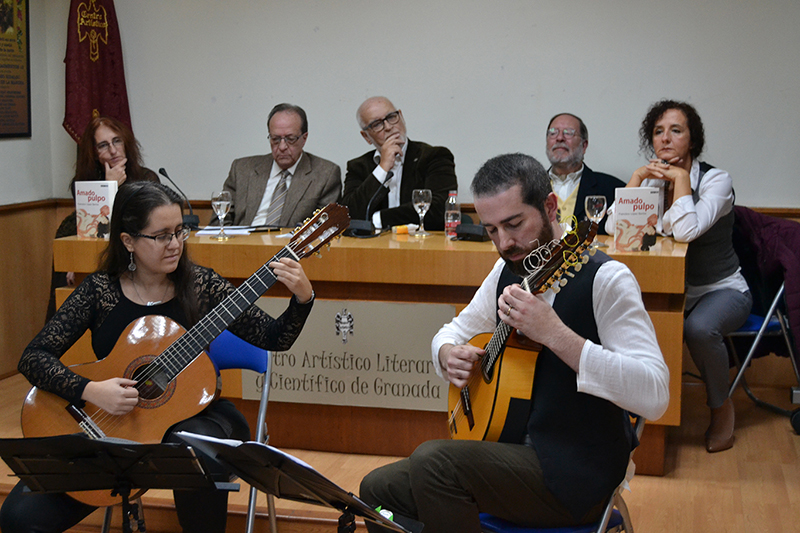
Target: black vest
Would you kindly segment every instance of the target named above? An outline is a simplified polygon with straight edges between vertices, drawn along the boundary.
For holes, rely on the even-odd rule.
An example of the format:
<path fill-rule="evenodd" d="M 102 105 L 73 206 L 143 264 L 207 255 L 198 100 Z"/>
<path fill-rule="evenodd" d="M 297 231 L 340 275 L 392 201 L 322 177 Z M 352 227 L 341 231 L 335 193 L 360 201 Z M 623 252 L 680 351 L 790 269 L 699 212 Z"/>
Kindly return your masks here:
<path fill-rule="evenodd" d="M 735 253 L 732 242 L 732 234 L 735 216 L 733 208 L 729 213 L 723 216 L 704 233 L 688 244 L 686 256 L 686 282 L 693 286 L 707 285 L 723 279 L 734 273 L 739 267 L 739 260 Z M 696 204 L 699 200 L 699 186 L 706 172 L 714 167 L 702 162 L 700 162 L 700 177 L 697 190 L 692 190 L 692 199 Z"/>
<path fill-rule="evenodd" d="M 609 401 L 577 391 L 576 373 L 550 350 L 545 347 L 538 356 L 534 378 L 532 407 L 528 417 L 527 430 L 542 466 L 546 486 L 571 513 L 575 520 L 580 520 L 596 505 L 603 503 L 624 478 L 633 444 L 633 435 L 627 412 Z M 611 259 L 598 252 L 561 291 L 552 306 L 563 322 L 579 335 L 599 344 L 596 322 L 593 315 L 592 290 L 595 275 L 601 264 Z M 505 267 L 498 282 L 498 298 L 505 286 L 521 280 Z"/>

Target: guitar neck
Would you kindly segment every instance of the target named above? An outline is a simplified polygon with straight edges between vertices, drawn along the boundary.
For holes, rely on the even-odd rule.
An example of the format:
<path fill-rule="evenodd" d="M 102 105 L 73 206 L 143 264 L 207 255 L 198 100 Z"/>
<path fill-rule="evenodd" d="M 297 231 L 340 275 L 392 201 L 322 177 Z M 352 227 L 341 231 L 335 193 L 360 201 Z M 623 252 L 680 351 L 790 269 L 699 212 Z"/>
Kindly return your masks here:
<path fill-rule="evenodd" d="M 236 319 L 278 280 L 268 265 L 284 257 L 299 258 L 288 247 L 284 248 L 263 265 L 251 276 L 221 302 L 210 312 L 155 359 L 153 363 L 162 367 L 171 382 L 180 372 L 200 355 L 202 351 Z"/>
<path fill-rule="evenodd" d="M 485 346 L 485 355 L 481 361 L 482 372 L 486 375 L 491 375 L 491 369 L 502 352 L 510 336 L 512 329 L 509 325 L 501 321 L 498 325 L 488 344 Z"/>

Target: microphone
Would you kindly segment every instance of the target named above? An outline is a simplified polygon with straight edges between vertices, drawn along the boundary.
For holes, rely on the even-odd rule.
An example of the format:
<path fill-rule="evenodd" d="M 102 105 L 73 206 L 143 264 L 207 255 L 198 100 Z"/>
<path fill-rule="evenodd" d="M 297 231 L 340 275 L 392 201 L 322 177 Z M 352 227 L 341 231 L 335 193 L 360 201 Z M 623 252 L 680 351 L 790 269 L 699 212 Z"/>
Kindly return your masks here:
<path fill-rule="evenodd" d="M 364 220 L 351 220 L 346 235 L 351 236 L 373 236 L 375 228 L 371 220 L 371 206 L 378 196 L 382 196 L 380 202 L 388 194 L 389 190 L 386 185 L 393 177 L 393 172 L 391 169 L 384 180 L 368 202 Z"/>
<path fill-rule="evenodd" d="M 199 229 L 199 216 L 194 214 L 192 207 L 187 196 L 175 183 L 168 175 L 164 168 L 160 168 L 158 172 L 167 179 L 184 198 L 190 211 L 190 214 L 183 214 L 183 225 L 189 227 L 189 229 L 194 230 Z"/>

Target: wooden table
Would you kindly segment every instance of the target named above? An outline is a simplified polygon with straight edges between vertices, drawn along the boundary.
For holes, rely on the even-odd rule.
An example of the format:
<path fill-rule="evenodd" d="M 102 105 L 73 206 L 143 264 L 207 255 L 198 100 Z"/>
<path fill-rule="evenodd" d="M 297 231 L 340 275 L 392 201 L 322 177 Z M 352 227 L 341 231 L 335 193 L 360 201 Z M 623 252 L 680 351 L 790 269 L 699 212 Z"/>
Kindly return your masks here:
<path fill-rule="evenodd" d="M 440 233 L 425 239 L 388 233 L 373 239 L 341 238 L 322 251 L 322 257 L 305 259 L 303 264 L 319 298 L 327 299 L 446 303 L 455 305 L 458 312 L 466 305 L 497 259 L 497 252 L 491 242 L 449 241 Z M 284 447 L 353 453 L 408 455 L 420 442 L 433 438 L 447 438 L 446 413 L 340 406 L 317 406 L 273 402 L 268 412 L 273 444 Z M 606 253 L 629 266 L 639 281 L 646 307 L 654 324 L 661 348 L 670 370 L 670 406 L 662 418 L 647 425 L 644 446 L 637 453 L 637 470 L 658 474 L 663 472 L 665 426 L 680 424 L 684 274 L 686 245 L 662 238 L 649 252 L 629 253 Z M 235 283 L 249 276 L 278 252 L 288 241 L 274 233 L 258 233 L 219 242 L 208 237 L 191 236 L 187 242 L 189 252 L 196 263 L 212 268 Z M 55 270 L 72 271 L 80 277 L 95 270 L 98 255 L 106 243 L 101 240 L 84 240 L 68 237 L 54 241 Z M 224 395 L 241 399 L 241 380 L 226 376 Z M 289 292 L 277 283 L 267 294 L 271 297 L 287 297 Z M 249 415 L 255 402 L 238 400 L 240 407 Z M 320 432 L 310 428 L 326 428 Z"/>

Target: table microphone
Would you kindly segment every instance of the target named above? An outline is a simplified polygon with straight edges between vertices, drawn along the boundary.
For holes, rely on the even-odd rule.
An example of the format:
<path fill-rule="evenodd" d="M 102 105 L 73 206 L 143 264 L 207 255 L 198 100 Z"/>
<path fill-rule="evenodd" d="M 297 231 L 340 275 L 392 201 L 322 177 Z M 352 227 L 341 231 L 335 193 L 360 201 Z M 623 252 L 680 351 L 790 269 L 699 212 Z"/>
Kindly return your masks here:
<path fill-rule="evenodd" d="M 182 195 L 186 202 L 190 211 L 190 214 L 183 214 L 183 225 L 190 228 L 191 230 L 195 230 L 199 229 L 199 216 L 194 214 L 192 207 L 187 196 L 175 183 L 168 175 L 164 168 L 160 168 L 158 172 L 168 180 L 177 190 Z"/>
<path fill-rule="evenodd" d="M 391 169 L 384 180 L 368 202 L 364 220 L 351 220 L 348 230 L 345 233 L 346 236 L 373 236 L 375 228 L 371 220 L 370 214 L 372 205 L 378 196 L 382 196 L 381 200 L 388 194 L 389 190 L 386 185 L 393 177 L 393 172 Z M 384 195 L 380 195 L 383 191 Z"/>

